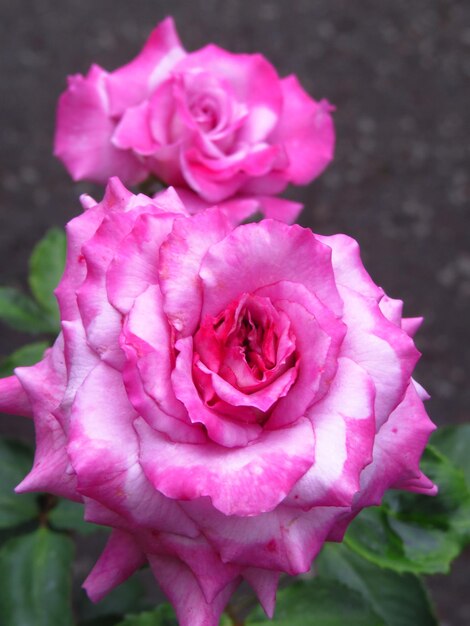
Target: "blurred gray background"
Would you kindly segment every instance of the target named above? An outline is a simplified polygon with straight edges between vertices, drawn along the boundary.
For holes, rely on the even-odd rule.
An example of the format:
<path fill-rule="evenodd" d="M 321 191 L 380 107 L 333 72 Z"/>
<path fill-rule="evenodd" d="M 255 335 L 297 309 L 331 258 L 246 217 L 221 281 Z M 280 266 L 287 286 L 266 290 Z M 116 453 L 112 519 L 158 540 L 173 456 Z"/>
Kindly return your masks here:
<path fill-rule="evenodd" d="M 0 284 L 25 285 L 28 254 L 50 225 L 62 225 L 79 211 L 78 194 L 90 190 L 99 198 L 101 191 L 86 184 L 74 184 L 52 154 L 55 105 L 68 73 L 86 72 L 93 61 L 110 70 L 128 61 L 136 54 L 154 25 L 168 14 L 174 15 L 182 41 L 190 51 L 210 41 L 235 52 L 262 52 L 282 74 L 296 73 L 307 90 L 316 98 L 326 98 L 336 105 L 337 150 L 334 164 L 311 187 L 294 189 L 290 195 L 306 204 L 301 223 L 321 233 L 345 232 L 359 240 L 367 269 L 389 295 L 404 299 L 406 315 L 426 317 L 416 341 L 423 354 L 416 376 L 433 396 L 427 407 L 436 424 L 469 421 L 470 303 L 470 165 L 470 3 L 465 0 L 265 0 L 164 0 L 24 0 L 16 2 L 0 0 Z M 470 600 L 468 592 L 470 553 L 456 561 L 451 578 L 436 577 L 432 583 L 442 623 L 448 626 L 470 625 Z M 23 344 L 27 338 L 0 325 L 0 356 Z M 2 418 L 2 431 L 28 438 L 32 434 L 27 420 Z"/>

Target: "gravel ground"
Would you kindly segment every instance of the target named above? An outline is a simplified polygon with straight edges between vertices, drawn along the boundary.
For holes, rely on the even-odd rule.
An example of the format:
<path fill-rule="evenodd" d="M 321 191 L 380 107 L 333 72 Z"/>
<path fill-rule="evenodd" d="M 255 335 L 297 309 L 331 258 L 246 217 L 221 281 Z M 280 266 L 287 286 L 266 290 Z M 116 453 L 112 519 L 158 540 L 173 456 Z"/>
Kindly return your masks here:
<path fill-rule="evenodd" d="M 416 376 L 433 394 L 427 409 L 438 424 L 463 422 L 469 420 L 470 387 L 467 383 L 470 355 L 464 348 L 470 341 L 470 258 L 468 213 L 470 190 L 469 147 L 470 114 L 468 87 L 470 76 L 470 4 L 461 0 L 364 0 L 355 3 L 339 0 L 289 0 L 248 2 L 225 0 L 122 1 L 32 0 L 17 2 L 0 1 L 0 124 L 0 284 L 25 284 L 27 257 L 36 240 L 52 225 L 62 225 L 78 211 L 77 194 L 94 189 L 86 184 L 74 185 L 51 153 L 55 103 L 65 84 L 66 73 L 85 72 L 93 61 L 110 70 L 132 58 L 155 23 L 169 13 L 174 14 L 183 42 L 190 51 L 211 41 L 234 51 L 262 51 L 276 66 L 283 76 L 294 71 L 314 97 L 326 97 L 336 105 L 337 150 L 335 163 L 322 178 L 309 187 L 295 190 L 291 195 L 307 205 L 300 222 L 322 233 L 345 232 L 359 239 L 367 268 L 391 296 L 404 298 L 406 315 L 425 315 L 425 324 L 416 341 L 424 355 Z M 458 560 L 449 578 L 436 578 L 432 584 L 443 625 L 469 626 L 470 600 L 468 589 L 470 553 Z M 25 337 L 0 327 L 0 355 L 22 344 Z M 3 418 L 1 430 L 27 437 L 31 435 L 29 423 Z"/>

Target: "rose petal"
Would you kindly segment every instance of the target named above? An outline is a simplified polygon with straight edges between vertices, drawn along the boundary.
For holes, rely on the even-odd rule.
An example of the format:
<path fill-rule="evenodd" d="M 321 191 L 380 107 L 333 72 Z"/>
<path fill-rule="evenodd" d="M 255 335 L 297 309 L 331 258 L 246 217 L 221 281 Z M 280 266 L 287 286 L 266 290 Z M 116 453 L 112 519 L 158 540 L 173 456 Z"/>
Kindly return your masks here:
<path fill-rule="evenodd" d="M 147 100 L 135 106 L 126 109 L 120 121 L 118 122 L 111 139 L 113 145 L 122 150 L 132 150 L 136 153 L 143 156 L 149 156 L 153 154 L 157 148 L 158 144 L 152 134 L 149 119 L 149 105 Z"/>
<path fill-rule="evenodd" d="M 145 560 L 145 556 L 137 544 L 134 538 L 129 534 L 119 530 L 113 530 L 111 535 L 103 552 L 82 586 L 86 590 L 89 597 L 93 602 L 98 602 L 111 590 L 122 583 L 144 564 Z"/>
<path fill-rule="evenodd" d="M 289 226 L 273 220 L 265 220 L 261 223 L 242 225 L 218 243 L 211 246 L 204 257 L 199 274 L 202 280 L 203 296 L 202 317 L 209 315 L 214 316 L 221 312 L 232 302 L 238 300 L 243 293 L 250 293 L 265 286 L 281 281 L 294 281 L 303 285 L 337 314 L 341 313 L 342 303 L 336 288 L 331 263 L 331 250 L 319 242 L 311 232 L 298 226 Z"/>
<path fill-rule="evenodd" d="M 140 460 L 146 474 L 156 489 L 168 497 L 183 500 L 209 496 L 215 508 L 227 515 L 257 515 L 276 507 L 313 462 L 313 436 L 309 421 L 303 418 L 291 427 L 270 432 L 265 430 L 256 441 L 249 446 L 238 448 L 226 448 L 210 442 L 203 446 L 191 444 L 176 444 L 169 446 L 167 440 L 158 433 L 151 430 L 141 418 L 134 423 L 141 443 Z"/>
<path fill-rule="evenodd" d="M 198 274 L 202 259 L 207 250 L 212 244 L 221 240 L 231 229 L 229 222 L 221 212 L 216 209 L 212 209 L 188 219 L 181 219 L 176 221 L 173 230 L 160 250 L 160 284 L 164 298 L 164 309 L 171 324 L 184 336 L 194 333 L 199 323 L 201 306 L 201 286 Z"/>
<path fill-rule="evenodd" d="M 150 94 L 151 90 L 155 88 L 157 84 L 166 78 L 176 63 L 185 57 L 185 52 L 178 37 L 173 19 L 169 17 L 161 22 L 152 32 L 144 47 L 134 60 L 108 75 L 106 85 L 109 94 L 110 106 L 110 114 L 114 116 L 121 115 L 126 109 L 139 103 Z"/>
<path fill-rule="evenodd" d="M 194 536 L 199 533 L 176 503 L 157 494 L 145 477 L 138 461 L 139 447 L 133 424 L 135 413 L 127 398 L 120 373 L 104 363 L 100 363 L 88 376 L 77 392 L 72 410 L 70 434 L 67 451 L 78 479 L 78 491 L 83 495 L 96 500 L 117 513 L 136 527 L 147 527 Z M 103 389 L 113 389 L 113 403 L 109 402 Z"/>
<path fill-rule="evenodd" d="M 282 114 L 276 127 L 270 136 L 270 142 L 282 144 L 287 153 L 289 165 L 282 173 L 283 178 L 293 183 L 302 185 L 307 184 L 320 175 L 333 158 L 335 139 L 334 127 L 330 112 L 332 108 L 326 100 L 318 102 L 312 99 L 302 87 L 294 74 L 280 81 L 283 99 L 283 105 Z"/>
<path fill-rule="evenodd" d="M 315 506 L 351 506 L 354 495 L 360 490 L 360 478 L 362 470 L 372 461 L 372 452 L 375 434 L 375 421 L 374 410 L 375 388 L 367 373 L 350 359 L 340 358 L 338 362 L 338 370 L 327 395 L 309 410 L 315 436 L 315 461 L 312 466 L 293 488 L 284 502 L 286 505 L 297 506 L 307 510 Z"/>
<path fill-rule="evenodd" d="M 215 626 L 218 622 L 227 602 L 239 583 L 238 579 L 228 584 L 211 603 L 207 603 L 199 585 L 194 575 L 187 566 L 178 559 L 166 556 L 149 555 L 149 560 L 154 576 L 173 605 L 175 609 L 180 626 Z"/>
<path fill-rule="evenodd" d="M 253 567 L 243 569 L 243 577 L 250 585 L 255 592 L 268 618 L 272 619 L 274 612 L 276 600 L 276 594 L 280 573 L 254 567 Z"/>
<path fill-rule="evenodd" d="M 130 184 L 138 182 L 145 178 L 145 168 L 131 152 L 116 149 L 111 142 L 116 123 L 111 116 L 106 86 L 108 74 L 97 65 L 93 65 L 86 77 L 79 75 L 69 77 L 68 89 L 61 95 L 58 105 L 56 131 L 54 142 L 54 154 L 63 161 L 74 180 L 86 179 L 103 184 L 111 176 L 117 175 Z"/>
<path fill-rule="evenodd" d="M 36 438 L 36 446 L 34 463 L 31 471 L 15 489 L 20 493 L 31 491 L 44 491 L 74 500 L 81 500 L 76 488 L 76 480 L 66 452 L 66 438 L 62 425 L 55 415 L 62 400 L 66 381 L 66 374 L 63 351 L 63 338 L 60 334 L 53 348 L 46 351 L 44 359 L 34 366 L 17 368 L 15 372 L 29 399 L 34 415 Z"/>
<path fill-rule="evenodd" d="M 271 64 L 260 54 L 233 54 L 214 45 L 209 45 L 187 56 L 178 66 L 178 71 L 183 72 L 201 68 L 207 72 L 211 72 L 221 80 L 229 82 L 231 89 L 236 100 L 245 104 L 250 113 L 249 120 L 245 123 L 241 132 L 240 139 L 254 143 L 264 139 L 274 127 L 280 114 L 282 103 L 282 96 L 277 73 Z"/>
<path fill-rule="evenodd" d="M 216 410 L 211 409 L 205 405 L 197 391 L 192 378 L 192 358 L 193 352 L 191 336 L 178 341 L 176 346 L 179 352 L 171 378 L 175 395 L 185 406 L 190 420 L 198 427 L 201 423 L 205 428 L 211 440 L 229 448 L 244 446 L 253 441 L 261 434 L 262 430 L 258 424 L 243 423 L 221 414 Z"/>
<path fill-rule="evenodd" d="M 339 287 L 344 303 L 344 313 L 343 320 L 348 327 L 348 331 L 342 345 L 341 354 L 352 359 L 369 373 L 376 388 L 375 408 L 377 429 L 384 423 L 403 398 L 413 370 L 419 357 L 419 353 L 410 337 L 393 323 L 386 319 L 375 302 L 346 287 Z"/>
<path fill-rule="evenodd" d="M 4 413 L 15 415 L 21 415 L 27 417 L 33 417 L 33 412 L 29 399 L 16 375 L 11 376 L 0 380 L 0 411 Z"/>
<path fill-rule="evenodd" d="M 282 504 L 272 511 L 249 517 L 241 517 L 234 515 L 228 517 L 214 508 L 207 498 L 183 503 L 184 510 L 196 522 L 210 542 L 216 547 L 224 561 L 251 567 L 255 562 L 257 567 L 275 571 L 281 571 L 294 575 L 309 571 L 313 559 L 321 548 L 325 539 L 336 522 L 348 509 L 336 507 L 314 507 L 310 512 L 301 512 L 296 508 L 287 507 Z"/>

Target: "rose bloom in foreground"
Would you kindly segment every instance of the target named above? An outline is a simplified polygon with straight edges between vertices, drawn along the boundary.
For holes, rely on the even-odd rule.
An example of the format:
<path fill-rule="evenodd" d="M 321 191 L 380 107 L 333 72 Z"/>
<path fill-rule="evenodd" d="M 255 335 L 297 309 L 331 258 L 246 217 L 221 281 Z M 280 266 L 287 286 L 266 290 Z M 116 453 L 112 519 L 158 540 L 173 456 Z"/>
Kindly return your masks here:
<path fill-rule="evenodd" d="M 151 174 L 168 184 L 183 188 L 194 197 L 194 206 L 212 204 L 231 199 L 230 210 L 247 211 L 246 203 L 251 202 L 253 210 L 261 210 L 268 216 L 283 216 L 284 221 L 294 221 L 302 205 L 272 196 L 283 191 L 288 183 L 304 185 L 316 178 L 333 158 L 334 130 L 328 102 L 313 100 L 303 89 L 294 74 L 281 79 L 272 65 L 261 54 L 233 54 L 212 44 L 189 54 L 182 47 L 172 19 L 167 17 L 152 33 L 140 54 L 128 64 L 110 73 L 96 65 L 92 66 L 88 74 L 71 76 L 66 90 L 59 100 L 54 152 L 64 163 L 75 180 L 88 179 L 105 184 L 109 176 L 117 175 L 126 184 L 141 182 Z M 241 204 L 240 208 L 233 200 L 233 195 Z"/>
<path fill-rule="evenodd" d="M 421 320 L 401 318 L 401 301 L 389 299 L 363 268 L 357 243 L 344 235 L 321 237 L 304 228 L 267 220 L 233 228 L 219 208 L 209 209 L 191 217 L 172 188 L 154 199 L 130 193 L 114 178 L 100 204 L 84 196 L 85 212 L 67 225 L 68 252 L 65 272 L 56 292 L 62 320 L 62 333 L 38 365 L 16 369 L 15 376 L 0 381 L 1 410 L 34 417 L 38 445 L 33 468 L 17 491 L 45 491 L 85 503 L 86 520 L 114 528 L 107 547 L 83 586 L 95 602 L 148 561 L 156 578 L 175 607 L 181 626 L 216 626 L 224 606 L 243 578 L 254 588 L 268 616 L 273 614 L 278 575 L 306 573 L 325 540 L 340 541 L 348 524 L 363 507 L 378 504 L 389 487 L 434 495 L 436 487 L 419 471 L 419 459 L 433 426 L 422 405 L 426 394 L 410 377 L 419 355 L 411 337 Z"/>

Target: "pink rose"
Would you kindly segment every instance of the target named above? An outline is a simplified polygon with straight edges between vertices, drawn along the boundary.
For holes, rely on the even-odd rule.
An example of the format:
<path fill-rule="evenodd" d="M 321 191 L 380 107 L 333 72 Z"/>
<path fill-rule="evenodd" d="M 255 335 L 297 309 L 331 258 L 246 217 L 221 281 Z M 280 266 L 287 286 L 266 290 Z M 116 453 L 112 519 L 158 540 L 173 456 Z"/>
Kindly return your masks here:
<path fill-rule="evenodd" d="M 235 195 L 249 198 L 279 194 L 289 182 L 300 185 L 307 184 L 320 174 L 332 159 L 334 147 L 334 131 L 329 104 L 324 100 L 316 103 L 303 89 L 294 75 L 281 79 L 272 65 L 261 54 L 232 54 L 212 44 L 190 54 L 182 48 L 172 18 L 167 18 L 155 29 L 141 52 L 132 62 L 110 73 L 94 64 L 86 77 L 76 75 L 69 78 L 69 84 L 59 101 L 54 153 L 64 162 L 74 180 L 88 179 L 104 184 L 109 176 L 117 175 L 127 184 L 138 183 L 151 174 L 168 184 L 190 189 L 210 203 L 220 202 Z"/>
<path fill-rule="evenodd" d="M 17 491 L 46 491 L 84 502 L 87 520 L 114 528 L 109 543 L 84 585 L 93 601 L 98 599 L 148 561 L 158 582 L 172 601 L 182 626 L 215 626 L 232 592 L 243 578 L 253 587 L 268 615 L 272 615 L 279 573 L 306 573 L 325 540 L 340 540 L 349 521 L 364 507 L 378 503 L 389 487 L 432 494 L 436 488 L 419 470 L 419 460 L 433 426 L 423 407 L 424 392 L 410 377 L 419 355 L 410 336 L 421 320 L 402 318 L 400 301 L 390 299 L 372 281 L 361 263 L 357 242 L 343 235 L 327 237 L 273 220 L 233 228 L 220 209 L 208 209 L 190 218 L 172 188 L 154 199 L 129 193 L 116 179 L 111 181 L 100 205 L 85 197 L 86 212 L 68 223 L 68 262 L 57 292 L 63 332 L 38 365 L 17 369 L 15 376 L 0 381 L 0 409 L 34 416 L 38 446 L 33 468 Z"/>

